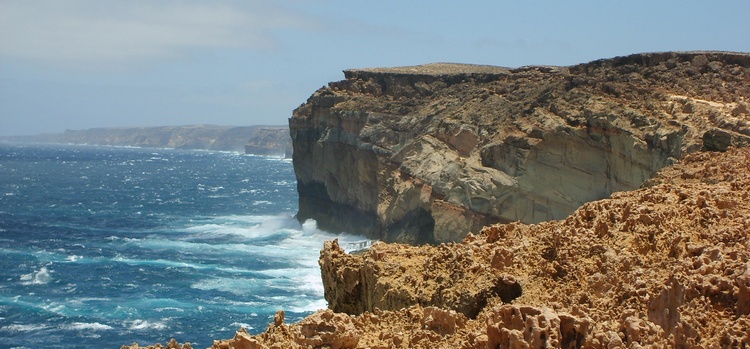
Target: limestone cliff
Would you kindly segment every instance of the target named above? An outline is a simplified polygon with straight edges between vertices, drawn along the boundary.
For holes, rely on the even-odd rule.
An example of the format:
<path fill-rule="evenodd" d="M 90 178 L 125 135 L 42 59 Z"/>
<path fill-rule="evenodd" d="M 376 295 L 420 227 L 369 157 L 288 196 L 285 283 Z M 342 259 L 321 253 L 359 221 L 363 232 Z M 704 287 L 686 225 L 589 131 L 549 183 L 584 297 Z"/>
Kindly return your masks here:
<path fill-rule="evenodd" d="M 266 331 L 253 336 L 240 329 L 232 339 L 215 341 L 211 349 L 274 348 L 615 348 L 750 348 L 750 163 L 750 149 L 731 149 L 724 153 L 704 152 L 688 155 L 676 165 L 664 169 L 639 190 L 614 194 L 611 198 L 585 204 L 564 220 L 529 225 L 520 223 L 500 224 L 485 228 L 477 235 L 469 235 L 460 243 L 418 246 L 378 243 L 362 255 L 345 254 L 334 241 L 327 244 L 321 254 L 321 267 L 329 309 L 319 311 L 296 324 L 286 324 L 281 311 Z M 173 341 L 166 348 L 190 348 Z M 122 349 L 143 348 L 135 344 Z"/>
<path fill-rule="evenodd" d="M 344 81 L 334 82 L 314 93 L 289 119 L 300 198 L 299 219 L 315 218 L 321 228 L 367 234 L 380 240 L 416 243 L 457 241 L 491 223 L 518 221 L 529 223 L 565 218 L 584 203 L 608 197 L 613 192 L 636 189 L 660 169 L 697 150 L 721 150 L 750 143 L 750 54 L 715 52 L 637 54 L 567 67 L 526 67 L 511 69 L 487 66 L 440 64 L 398 68 L 346 70 Z"/>
<path fill-rule="evenodd" d="M 335 241 L 326 243 L 319 260 L 328 307 L 295 324 L 287 324 L 281 311 L 267 330 L 254 336 L 241 329 L 233 338 L 215 341 L 211 349 L 281 348 L 750 348 L 750 148 L 738 148 L 749 141 L 750 55 L 712 52 L 644 54 L 599 61 L 572 67 L 532 67 L 515 69 L 441 64 L 421 67 L 346 71 L 347 79 L 319 90 L 290 120 L 295 152 L 295 170 L 300 181 L 300 218 L 315 217 L 321 224 L 409 242 L 463 241 L 419 246 L 379 243 L 359 254 L 346 254 Z M 527 220 L 490 225 L 473 234 L 465 233 L 487 221 Z M 551 217 L 561 220 L 536 222 Z"/>
<path fill-rule="evenodd" d="M 282 312 L 265 332 L 252 336 L 241 330 L 233 339 L 215 342 L 212 348 L 640 348 L 747 348 L 750 343 L 750 149 L 731 149 L 725 153 L 702 152 L 686 156 L 678 165 L 667 167 L 640 190 L 618 193 L 604 200 L 587 203 L 564 220 L 529 225 L 520 223 L 500 224 L 483 229 L 478 235 L 469 235 L 460 243 L 418 246 L 378 243 L 361 255 L 346 255 L 335 242 L 326 243 L 320 261 L 329 309 L 319 311 L 296 324 L 285 325 Z"/>
<path fill-rule="evenodd" d="M 586 344 L 595 347 L 608 346 L 621 341 L 630 347 L 634 344 L 667 347 L 706 347 L 712 344 L 750 345 L 750 204 L 750 151 L 746 148 L 725 153 L 699 153 L 687 156 L 682 164 L 665 169 L 642 189 L 614 194 L 611 198 L 585 204 L 565 220 L 529 225 L 514 223 L 487 227 L 477 236 L 470 235 L 462 243 L 415 247 L 393 244 L 376 244 L 370 251 L 358 256 L 343 254 L 334 243 L 329 243 L 320 255 L 327 300 L 332 310 L 355 314 L 377 310 L 396 310 L 416 305 L 436 306 L 475 318 L 496 302 L 552 309 L 587 320 Z"/>

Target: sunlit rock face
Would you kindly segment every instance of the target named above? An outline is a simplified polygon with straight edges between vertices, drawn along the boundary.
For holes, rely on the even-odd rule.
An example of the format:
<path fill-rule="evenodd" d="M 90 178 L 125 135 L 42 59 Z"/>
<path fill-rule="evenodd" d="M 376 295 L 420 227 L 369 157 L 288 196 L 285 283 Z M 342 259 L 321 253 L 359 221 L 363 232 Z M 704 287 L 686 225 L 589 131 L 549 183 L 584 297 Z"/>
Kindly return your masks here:
<path fill-rule="evenodd" d="M 610 198 L 586 203 L 565 219 L 535 224 L 512 223 L 492 225 L 458 243 L 417 246 L 378 242 L 358 254 L 346 254 L 336 240 L 325 243 L 320 259 L 321 273 L 329 309 L 320 310 L 297 323 L 285 321 L 285 313 L 279 310 L 265 331 L 253 336 L 243 329 L 230 339 L 213 341 L 212 349 L 241 348 L 577 348 L 745 348 L 750 346 L 750 204 L 750 148 L 732 148 L 724 152 L 696 152 L 663 169 L 637 190 L 613 194 Z M 171 341 L 166 348 L 180 348 Z M 122 348 L 146 348 L 135 345 Z"/>
<path fill-rule="evenodd" d="M 411 67 L 346 70 L 344 79 L 317 90 L 289 119 L 300 198 L 299 220 L 315 219 L 321 228 L 369 235 L 380 240 L 414 243 L 457 241 L 491 223 L 518 221 L 532 223 L 565 218 L 584 203 L 608 197 L 614 192 L 636 189 L 660 169 L 697 150 L 726 150 L 729 146 L 750 144 L 750 54 L 710 52 L 636 54 L 566 67 L 535 67 L 509 68 L 453 64 L 433 64 Z"/>

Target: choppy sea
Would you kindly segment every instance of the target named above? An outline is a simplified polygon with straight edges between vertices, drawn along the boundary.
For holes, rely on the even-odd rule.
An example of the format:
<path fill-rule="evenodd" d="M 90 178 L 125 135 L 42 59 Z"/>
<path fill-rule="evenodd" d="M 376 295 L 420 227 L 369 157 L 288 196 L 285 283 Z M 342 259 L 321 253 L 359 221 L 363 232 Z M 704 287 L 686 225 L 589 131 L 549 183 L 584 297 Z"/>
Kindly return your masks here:
<path fill-rule="evenodd" d="M 195 348 L 210 347 L 213 339 L 228 339 L 242 326 L 253 334 L 264 330 L 278 309 L 286 310 L 287 321 L 297 321 L 313 311 L 326 307 L 317 259 L 324 241 L 338 237 L 344 246 L 363 239 L 356 236 L 331 234 L 318 230 L 313 220 L 300 225 L 294 218 L 297 208 L 296 184 L 291 160 L 222 152 L 43 144 L 0 143 L 0 348 L 116 348 L 136 342 L 144 345 L 176 339 L 181 342 L 190 341 Z"/>

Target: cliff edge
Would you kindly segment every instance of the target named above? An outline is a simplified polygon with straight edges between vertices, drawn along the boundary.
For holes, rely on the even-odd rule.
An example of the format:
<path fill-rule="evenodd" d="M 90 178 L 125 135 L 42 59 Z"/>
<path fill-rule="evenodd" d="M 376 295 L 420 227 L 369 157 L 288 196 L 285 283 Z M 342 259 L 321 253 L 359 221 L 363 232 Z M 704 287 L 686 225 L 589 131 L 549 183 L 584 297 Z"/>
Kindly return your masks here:
<path fill-rule="evenodd" d="M 325 243 L 320 262 L 329 309 L 319 311 L 296 324 L 285 324 L 282 311 L 265 332 L 252 336 L 241 330 L 231 339 L 215 342 L 212 348 L 536 348 L 745 348 L 750 346 L 750 157 L 750 148 L 730 149 L 726 153 L 700 152 L 688 155 L 676 165 L 665 168 L 641 189 L 613 194 L 611 198 L 587 203 L 563 220 L 532 224 L 514 223 L 493 225 L 467 237 L 461 242 L 419 246 L 379 243 L 360 255 L 346 254 L 335 241 Z"/>
<path fill-rule="evenodd" d="M 299 220 L 314 218 L 322 229 L 365 234 L 380 240 L 413 243 L 433 243 L 457 241 L 489 224 L 516 221 L 532 223 L 565 218 L 584 203 L 608 197 L 615 192 L 636 189 L 662 168 L 697 150 L 720 150 L 750 144 L 750 54 L 722 52 L 669 52 L 631 55 L 565 67 L 538 66 L 515 68 L 440 63 L 409 67 L 344 70 L 345 79 L 319 89 L 293 113 L 289 121 L 300 200 Z"/>
<path fill-rule="evenodd" d="M 326 242 L 319 261 L 328 307 L 295 324 L 287 324 L 281 310 L 266 331 L 253 336 L 242 329 L 231 339 L 215 341 L 211 349 L 268 348 L 658 348 L 750 347 L 750 158 L 749 140 L 750 54 L 697 52 L 640 54 L 567 67 L 527 67 L 515 69 L 450 64 L 345 71 L 346 79 L 319 90 L 290 119 L 295 169 L 300 183 L 300 219 L 315 218 L 323 225 L 404 242 L 448 242 L 420 245 L 377 243 L 360 254 L 346 254 L 336 241 Z"/>

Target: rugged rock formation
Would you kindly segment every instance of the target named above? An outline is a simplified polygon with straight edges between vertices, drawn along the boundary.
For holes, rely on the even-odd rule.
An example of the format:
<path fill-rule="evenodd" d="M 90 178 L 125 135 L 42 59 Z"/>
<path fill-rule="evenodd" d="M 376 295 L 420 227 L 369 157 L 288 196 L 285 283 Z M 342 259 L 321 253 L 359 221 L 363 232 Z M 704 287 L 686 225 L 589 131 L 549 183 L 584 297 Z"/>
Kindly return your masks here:
<path fill-rule="evenodd" d="M 750 149 L 744 148 L 721 153 L 702 152 L 686 156 L 680 164 L 664 169 L 640 190 L 616 193 L 610 198 L 585 204 L 565 220 L 533 224 L 512 223 L 490 226 L 458 243 L 418 246 L 379 243 L 361 255 L 347 255 L 333 242 L 327 244 L 320 257 L 326 294 L 331 309 L 318 312 L 296 324 L 286 325 L 280 312 L 268 330 L 254 337 L 241 330 L 233 339 L 215 342 L 212 348 L 614 348 L 667 347 L 671 348 L 750 347 Z"/>
<path fill-rule="evenodd" d="M 494 305 L 477 320 L 469 320 L 462 314 L 433 307 L 416 306 L 396 311 L 375 311 L 356 316 L 349 316 L 327 310 L 319 311 L 297 324 L 274 323 L 263 333 L 254 337 L 241 330 L 232 339 L 215 342 L 211 349 L 320 348 L 363 348 L 380 349 L 403 348 L 506 348 L 510 344 L 519 347 L 543 348 L 548 347 L 576 348 L 585 343 L 585 333 L 589 330 L 590 320 L 556 312 L 548 308 L 522 307 L 510 305 Z"/>
<path fill-rule="evenodd" d="M 252 145 L 250 154 L 265 155 L 283 155 L 290 146 L 287 126 L 240 126 L 188 125 L 181 126 L 140 127 L 130 128 L 97 128 L 82 130 L 68 130 L 63 133 L 53 134 L 44 134 L 32 136 L 7 137 L 3 139 L 15 141 L 46 142 L 101 145 L 124 146 L 158 148 L 195 149 L 247 152 L 246 144 Z"/>
<path fill-rule="evenodd" d="M 491 223 L 517 221 L 531 223 L 564 218 L 586 202 L 608 197 L 613 192 L 636 189 L 660 169 L 697 150 L 725 150 L 731 145 L 750 144 L 750 54 L 715 52 L 637 54 L 567 67 L 525 67 L 514 69 L 484 66 L 440 64 L 401 68 L 345 70 L 346 79 L 322 88 L 296 110 L 289 122 L 294 146 L 294 162 L 300 197 L 299 220 L 315 218 L 321 228 L 367 234 L 381 240 L 415 243 L 457 241 Z"/>
<path fill-rule="evenodd" d="M 361 254 L 346 254 L 335 241 L 326 243 L 319 260 L 328 307 L 295 324 L 286 324 L 281 311 L 266 331 L 254 336 L 241 329 L 232 339 L 215 341 L 212 349 L 279 348 L 735 348 L 750 347 L 750 148 L 733 148 L 749 144 L 750 55 L 712 52 L 644 54 L 593 62 L 573 67 L 531 67 L 515 69 L 441 64 L 407 68 L 346 71 L 347 79 L 320 90 L 290 118 L 300 192 L 300 218 L 316 217 L 322 225 L 408 242 L 462 241 L 420 246 L 377 243 Z M 473 234 L 467 233 L 492 220 L 496 222 Z"/>

